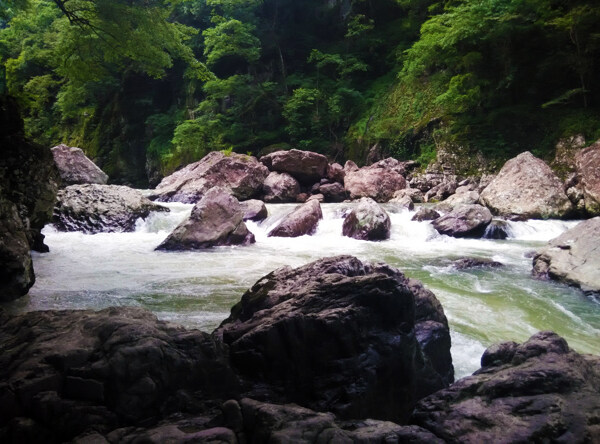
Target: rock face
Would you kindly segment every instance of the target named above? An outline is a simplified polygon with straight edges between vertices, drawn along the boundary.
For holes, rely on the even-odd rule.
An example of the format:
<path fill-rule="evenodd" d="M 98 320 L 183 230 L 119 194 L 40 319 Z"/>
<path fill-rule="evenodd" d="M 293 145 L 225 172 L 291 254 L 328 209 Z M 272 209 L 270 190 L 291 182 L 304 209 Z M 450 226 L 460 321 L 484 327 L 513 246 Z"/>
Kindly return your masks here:
<path fill-rule="evenodd" d="M 216 246 L 245 245 L 256 242 L 254 236 L 248 229 L 243 220 L 243 212 L 237 199 L 229 194 L 227 189 L 216 187 L 208 191 L 200 201 L 194 207 L 188 219 L 179 224 L 175 229 L 156 249 L 161 250 L 188 250 L 210 248 Z"/>
<path fill-rule="evenodd" d="M 518 219 L 539 218 L 560 218 L 568 216 L 573 209 L 571 202 L 564 191 L 562 182 L 542 160 L 535 157 L 530 152 L 524 152 L 511 160 L 507 161 L 493 181 L 481 192 L 480 201 L 491 210 L 494 214 Z"/>
<path fill-rule="evenodd" d="M 440 217 L 440 214 L 432 208 L 425 207 L 421 207 L 410 220 L 422 222 L 423 221 L 429 221 L 434 220 Z"/>
<path fill-rule="evenodd" d="M 585 291 L 600 292 L 600 216 L 584 221 L 549 242 L 548 246 L 543 249 L 534 256 L 533 263 L 533 273 L 539 277 L 546 277 L 557 280 L 579 287 Z"/>
<path fill-rule="evenodd" d="M 264 200 L 266 202 L 274 203 L 291 202 L 295 202 L 298 194 L 300 193 L 300 183 L 293 177 L 286 173 L 270 172 L 263 184 Z"/>
<path fill-rule="evenodd" d="M 433 226 L 439 233 L 455 237 L 468 237 L 475 238 L 482 237 L 487 227 L 490 223 L 492 219 L 492 215 L 488 209 L 476 204 L 471 205 L 462 205 L 456 208 L 449 213 L 439 218 L 435 219 L 432 223 Z"/>
<path fill-rule="evenodd" d="M 268 169 L 253 157 L 241 154 L 233 153 L 227 156 L 221 152 L 211 152 L 200 161 L 190 164 L 162 180 L 150 198 L 166 202 L 197 203 L 207 191 L 216 186 L 224 187 L 229 190 L 233 196 L 239 199 L 249 199 L 260 193 L 264 180 L 269 174 Z"/>
<path fill-rule="evenodd" d="M 343 224 L 342 235 L 361 240 L 366 240 L 375 241 L 388 239 L 390 235 L 391 222 L 388 213 L 372 199 L 368 198 L 362 198 L 358 204 L 345 218 Z"/>
<path fill-rule="evenodd" d="M 319 411 L 331 411 L 345 418 L 361 418 L 368 417 L 401 421 L 410 413 L 418 392 L 431 392 L 443 385 L 441 378 L 427 378 L 426 388 L 419 385 L 419 372 L 437 374 L 415 338 L 415 297 L 404 274 L 383 264 L 364 264 L 349 255 L 320 260 L 296 269 L 284 266 L 259 280 L 232 309 L 231 316 L 214 332 L 228 346 L 232 366 L 262 392 L 285 393 L 285 399 Z M 423 304 L 423 312 L 436 311 Z M 430 318 L 440 316 L 436 313 L 429 313 Z"/>
<path fill-rule="evenodd" d="M 580 180 L 580 184 L 583 191 L 583 195 L 585 208 L 588 214 L 595 216 L 600 215 L 600 140 L 594 144 L 577 152 L 575 157 L 576 161 L 577 171 Z"/>
<path fill-rule="evenodd" d="M 153 211 L 170 211 L 166 208 L 152 202 L 146 198 L 137 190 L 125 186 L 109 185 L 85 184 L 83 185 L 72 185 L 59 191 L 52 221 L 58 230 L 65 231 L 80 231 L 91 234 L 102 232 L 120 232 L 134 231 L 137 218 L 145 218 Z"/>
<path fill-rule="evenodd" d="M 347 163 L 348 168 L 345 167 L 345 171 L 344 186 L 351 199 L 357 199 L 363 197 L 369 197 L 378 202 L 386 202 L 390 200 L 396 191 L 401 189 L 406 188 L 406 180 L 398 170 L 402 171 L 401 163 L 392 158 L 390 162 L 386 159 L 373 165 L 356 170 L 352 166 Z"/>
<path fill-rule="evenodd" d="M 62 182 L 65 186 L 77 184 L 85 184 L 89 183 L 102 184 L 107 184 L 108 176 L 103 171 L 88 158 L 80 148 L 70 147 L 64 144 L 61 144 L 51 149 L 55 163 L 59 171 Z"/>
<path fill-rule="evenodd" d="M 448 388 L 440 391 L 418 402 L 411 421 L 426 429 L 447 442 L 481 443 L 486 442 L 596 442 L 600 433 L 600 426 L 597 420 L 600 415 L 600 397 L 598 393 L 600 381 L 600 357 L 579 354 L 570 350 L 565 340 L 551 332 L 540 332 L 521 345 L 509 343 L 493 346 L 485 352 L 482 358 L 482 368 L 471 376 L 461 379 Z"/>
<path fill-rule="evenodd" d="M 0 146 L 2 150 L 0 157 L 0 301 L 12 300 L 25 295 L 34 282 L 34 276 L 30 254 L 31 249 L 42 252 L 48 251 L 48 247 L 43 242 L 44 237 L 40 230 L 50 221 L 56 198 L 57 184 L 60 179 L 50 151 L 25 139 L 22 121 L 15 101 L 4 95 L 0 95 Z"/>
<path fill-rule="evenodd" d="M 259 221 L 266 219 L 268 215 L 268 211 L 263 201 L 253 199 L 241 202 L 239 204 L 243 214 L 243 220 L 246 221 L 246 220 Z"/>
<path fill-rule="evenodd" d="M 319 190 L 324 196 L 325 201 L 330 202 L 342 202 L 347 199 L 347 194 L 345 189 L 343 185 L 337 182 L 332 183 L 320 185 Z"/>
<path fill-rule="evenodd" d="M 261 157 L 260 160 L 269 170 L 289 174 L 298 180 L 302 185 L 311 185 L 327 175 L 328 165 L 328 161 L 326 156 L 314 152 L 292 149 L 288 151 L 279 151 L 271 153 Z"/>
<path fill-rule="evenodd" d="M 273 236 L 282 237 L 295 237 L 314 234 L 317 228 L 318 223 L 323 217 L 319 201 L 315 199 L 307 202 L 299 206 L 294 210 L 283 218 L 277 226 L 268 233 L 269 237 Z"/>

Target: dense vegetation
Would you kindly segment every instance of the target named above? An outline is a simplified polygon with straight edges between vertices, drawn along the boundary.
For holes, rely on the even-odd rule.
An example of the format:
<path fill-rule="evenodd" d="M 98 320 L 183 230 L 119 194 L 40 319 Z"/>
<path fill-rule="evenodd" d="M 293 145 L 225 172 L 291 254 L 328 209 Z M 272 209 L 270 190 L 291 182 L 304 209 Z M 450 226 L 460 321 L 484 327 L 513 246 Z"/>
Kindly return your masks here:
<path fill-rule="evenodd" d="M 600 6 L 593 0 L 177 0 L 4 0 L 0 9 L 0 88 L 20 100 L 29 136 L 48 146 L 64 142 L 84 148 L 116 180 L 142 185 L 215 149 L 257 153 L 290 146 L 322 152 L 339 161 L 349 158 L 363 162 L 368 148 L 377 143 L 385 153 L 401 158 L 418 158 L 426 164 L 440 150 L 460 152 L 464 159 L 479 151 L 487 161 L 501 160 L 526 149 L 550 158 L 557 139 L 582 132 L 588 140 L 600 138 L 600 61 Z"/>

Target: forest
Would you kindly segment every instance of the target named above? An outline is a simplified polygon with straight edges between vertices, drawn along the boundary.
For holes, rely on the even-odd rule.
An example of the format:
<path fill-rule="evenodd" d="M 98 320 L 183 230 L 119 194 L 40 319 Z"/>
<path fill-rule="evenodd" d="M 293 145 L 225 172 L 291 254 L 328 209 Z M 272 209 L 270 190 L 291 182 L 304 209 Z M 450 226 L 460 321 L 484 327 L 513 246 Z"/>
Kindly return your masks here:
<path fill-rule="evenodd" d="M 558 139 L 581 133 L 589 142 L 600 138 L 600 66 L 600 6 L 593 0 L 128 0 L 2 0 L 0 8 L 0 91 L 18 99 L 28 137 L 47 147 L 63 143 L 83 148 L 110 176 L 112 182 L 140 186 L 155 185 L 160 178 L 214 150 L 262 155 L 279 149 L 296 148 L 320 152 L 339 162 L 350 159 L 364 165 L 369 148 L 377 144 L 382 152 L 401 160 L 416 159 L 424 168 L 442 150 L 459 153 L 463 172 L 484 168 L 493 169 L 525 149 L 544 159 L 552 159 Z"/>

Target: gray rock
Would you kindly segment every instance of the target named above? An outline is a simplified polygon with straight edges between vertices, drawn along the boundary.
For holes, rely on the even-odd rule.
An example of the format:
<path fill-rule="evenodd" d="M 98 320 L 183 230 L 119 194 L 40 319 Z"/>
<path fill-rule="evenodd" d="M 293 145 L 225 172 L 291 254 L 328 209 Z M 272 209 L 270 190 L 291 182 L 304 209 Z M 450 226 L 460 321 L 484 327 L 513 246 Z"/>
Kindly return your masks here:
<path fill-rule="evenodd" d="M 286 173 L 271 172 L 264 181 L 263 186 L 264 200 L 265 202 L 274 203 L 295 202 L 298 194 L 300 193 L 300 183 L 293 177 Z"/>
<path fill-rule="evenodd" d="M 347 199 L 347 195 L 346 191 L 344 187 L 341 183 L 335 182 L 333 183 L 320 185 L 319 192 L 323 194 L 325 202 L 342 202 Z"/>
<path fill-rule="evenodd" d="M 580 178 L 580 184 L 583 194 L 584 204 L 586 212 L 594 217 L 600 215 L 600 140 L 592 145 L 577 152 L 575 157 L 578 177 Z"/>
<path fill-rule="evenodd" d="M 389 203 L 396 204 L 394 205 L 405 209 L 412 210 L 414 209 L 414 204 L 412 200 L 409 196 L 405 195 L 401 197 L 395 197 L 390 200 Z"/>
<path fill-rule="evenodd" d="M 247 245 L 255 242 L 254 236 L 248 229 L 243 220 L 243 212 L 237 199 L 230 194 L 229 190 L 219 187 L 215 187 L 208 191 L 204 196 L 193 208 L 189 218 L 180 223 L 175 229 L 156 249 L 161 250 L 188 250 L 212 248 L 216 246 Z"/>
<path fill-rule="evenodd" d="M 509 230 L 508 223 L 503 220 L 496 220 L 498 219 L 490 221 L 492 222 L 487 226 L 482 238 L 489 239 L 493 239 L 502 240 L 508 238 L 509 234 Z"/>
<path fill-rule="evenodd" d="M 343 185 L 344 181 L 345 174 L 344 167 L 337 163 L 333 163 L 328 165 L 327 172 L 327 177 L 331 182 L 335 182 L 339 183 Z"/>
<path fill-rule="evenodd" d="M 431 221 L 441 217 L 437 211 L 432 208 L 426 207 L 421 207 L 410 220 L 415 221 L 420 221 L 418 222 L 427 221 Z"/>
<path fill-rule="evenodd" d="M 399 165 L 386 159 L 370 166 L 355 170 L 351 167 L 345 171 L 344 186 L 351 199 L 356 199 L 364 197 L 368 197 L 373 199 L 378 202 L 386 202 L 390 200 L 396 191 L 401 189 L 406 188 L 406 180 L 398 171 Z"/>
<path fill-rule="evenodd" d="M 533 274 L 539 277 L 546 277 L 579 287 L 584 291 L 600 292 L 600 216 L 584 221 L 549 242 L 547 247 L 538 252 L 533 259 Z"/>
<path fill-rule="evenodd" d="M 447 442 L 481 443 L 486 442 L 596 442 L 600 429 L 596 420 L 600 415 L 600 397 L 598 391 L 600 380 L 600 357 L 579 354 L 569 349 L 565 340 L 551 332 L 540 332 L 521 345 L 510 343 L 487 350 L 482 359 L 483 369 L 422 400 L 416 406 L 411 422 L 426 429 Z"/>
<path fill-rule="evenodd" d="M 435 202 L 442 201 L 452 196 L 455 192 L 458 186 L 456 180 L 450 180 L 446 181 L 434 186 L 429 190 L 425 194 L 425 202 Z"/>
<path fill-rule="evenodd" d="M 474 268 L 496 268 L 504 266 L 502 263 L 490 259 L 478 258 L 461 258 L 463 259 L 454 260 L 452 263 L 452 267 L 458 270 L 462 270 Z"/>
<path fill-rule="evenodd" d="M 81 185 L 71 185 L 59 191 L 52 221 L 57 229 L 63 231 L 81 231 L 85 233 L 114 232 L 126 232 L 135 230 L 136 221 L 140 218 L 146 218 L 152 211 L 170 211 L 165 207 L 154 203 L 144 197 L 140 191 L 125 186 L 111 185 L 85 184 Z"/>
<path fill-rule="evenodd" d="M 280 237 L 295 237 L 314 234 L 317 228 L 318 223 L 323 217 L 319 201 L 314 198 L 295 208 L 292 212 L 288 214 L 281 220 L 277 226 L 268 233 L 269 237 L 275 236 Z"/>
<path fill-rule="evenodd" d="M 449 213 L 439 218 L 435 219 L 432 223 L 433 226 L 439 233 L 455 237 L 482 237 L 486 228 L 490 223 L 492 219 L 492 215 L 488 209 L 479 205 L 474 204 L 472 205 L 462 205 L 454 209 Z"/>
<path fill-rule="evenodd" d="M 421 203 L 425 202 L 425 198 L 423 192 L 418 189 L 414 188 L 405 188 L 397 191 L 393 195 L 393 199 L 403 198 L 403 197 L 407 196 L 415 203 Z"/>
<path fill-rule="evenodd" d="M 271 153 L 261 157 L 260 160 L 269 170 L 289 174 L 298 180 L 302 185 L 311 185 L 326 176 L 328 167 L 328 161 L 326 156 L 314 152 L 292 149 L 288 151 L 279 151 Z"/>
<path fill-rule="evenodd" d="M 64 144 L 61 144 L 51 149 L 55 163 L 58 169 L 64 186 L 79 184 L 95 183 L 96 184 L 106 184 L 108 179 L 107 174 L 102 171 L 99 167 L 88 158 L 80 148 L 74 147 L 70 147 Z"/>
<path fill-rule="evenodd" d="M 253 200 L 244 201 L 239 203 L 241 210 L 243 214 L 243 220 L 246 221 L 246 220 L 259 221 L 266 219 L 268 215 L 268 211 L 264 202 L 260 200 Z"/>
<path fill-rule="evenodd" d="M 391 222 L 389 216 L 386 211 L 371 198 L 362 198 L 359 202 L 346 217 L 343 222 L 342 235 L 361 240 L 366 240 L 375 241 L 388 239 L 390 235 Z"/>
<path fill-rule="evenodd" d="M 540 218 L 560 218 L 568 216 L 573 210 L 572 204 L 565 193 L 562 182 L 542 160 L 535 157 L 529 152 L 524 152 L 511 160 L 507 161 L 493 181 L 481 192 L 480 200 L 482 204 L 488 207 L 494 214 L 517 219 Z"/>
<path fill-rule="evenodd" d="M 228 155 L 216 151 L 208 154 L 202 160 L 188 165 L 163 179 L 156 188 L 154 194 L 149 198 L 166 202 L 197 203 L 207 191 L 216 186 L 224 187 L 229 190 L 234 197 L 242 200 L 253 198 L 261 192 L 263 183 L 269 173 L 268 169 L 253 157 L 241 154 L 232 153 Z"/>
<path fill-rule="evenodd" d="M 441 203 L 447 205 L 453 208 L 460 205 L 467 204 L 476 204 L 479 202 L 480 196 L 477 191 L 465 191 L 461 192 L 458 192 L 450 196 Z"/>

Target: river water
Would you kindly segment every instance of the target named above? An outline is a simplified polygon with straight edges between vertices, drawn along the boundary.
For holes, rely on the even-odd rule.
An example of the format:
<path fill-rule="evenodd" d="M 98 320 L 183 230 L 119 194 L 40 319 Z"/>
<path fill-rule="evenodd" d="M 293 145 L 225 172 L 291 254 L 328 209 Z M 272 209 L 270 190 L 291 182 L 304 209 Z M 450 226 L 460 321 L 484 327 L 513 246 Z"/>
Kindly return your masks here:
<path fill-rule="evenodd" d="M 352 204 L 322 204 L 324 217 L 315 235 L 296 238 L 270 238 L 265 235 L 294 205 L 290 204 L 268 205 L 270 217 L 261 223 L 247 223 L 256 238 L 256 244 L 244 247 L 221 247 L 206 251 L 184 252 L 155 252 L 154 249 L 191 210 L 191 205 L 170 203 L 171 213 L 154 213 L 145 221 L 139 220 L 136 232 L 87 235 L 80 233 L 61 233 L 48 226 L 43 230 L 51 253 L 42 254 L 34 253 L 34 266 L 37 279 L 28 296 L 1 306 L 14 313 L 32 310 L 63 309 L 101 309 L 109 306 L 130 305 L 146 307 L 156 313 L 159 318 L 176 322 L 185 326 L 210 331 L 228 316 L 230 308 L 250 286 L 266 273 L 285 265 L 298 266 L 325 256 L 351 254 L 362 260 L 385 262 L 400 269 L 407 275 L 421 280 L 434 292 L 443 305 L 450 324 L 452 336 L 452 353 L 457 377 L 465 376 L 478 368 L 482 351 L 492 343 L 506 340 L 523 341 L 538 330 L 553 330 L 566 338 L 571 347 L 581 352 L 600 354 L 600 303 L 577 290 L 561 284 L 537 281 L 531 277 L 531 252 L 578 222 L 544 221 L 509 222 L 510 236 L 507 240 L 456 239 L 438 235 L 428 222 L 414 222 L 410 220 L 414 212 L 397 209 L 391 204 L 384 205 L 393 221 L 391 239 L 381 242 L 358 241 L 341 235 L 343 214 Z M 455 270 L 450 261 L 464 257 L 493 259 L 504 264 L 502 268 Z"/>

